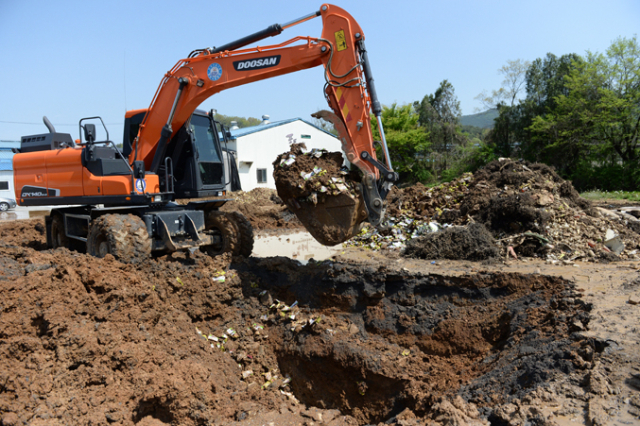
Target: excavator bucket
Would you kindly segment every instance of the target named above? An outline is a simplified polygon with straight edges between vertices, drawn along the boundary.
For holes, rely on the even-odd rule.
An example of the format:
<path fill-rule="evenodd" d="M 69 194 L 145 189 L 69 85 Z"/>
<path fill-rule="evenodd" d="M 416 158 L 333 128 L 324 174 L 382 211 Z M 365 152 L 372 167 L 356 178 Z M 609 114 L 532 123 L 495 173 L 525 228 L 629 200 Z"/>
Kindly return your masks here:
<path fill-rule="evenodd" d="M 359 233 L 363 222 L 367 217 L 364 200 L 360 192 L 357 196 L 343 193 L 326 197 L 315 204 L 308 202 L 299 202 L 294 198 L 285 199 L 284 201 L 295 214 L 312 236 L 323 245 L 331 246 L 339 244 L 351 238 Z"/>
<path fill-rule="evenodd" d="M 343 169 L 344 158 L 341 152 L 329 152 L 322 150 L 305 151 L 305 144 L 293 144 L 289 152 L 282 153 L 274 163 L 274 178 L 278 194 L 316 240 L 325 245 L 332 246 L 343 242 L 358 234 L 363 221 L 367 220 L 368 214 L 359 175 Z"/>

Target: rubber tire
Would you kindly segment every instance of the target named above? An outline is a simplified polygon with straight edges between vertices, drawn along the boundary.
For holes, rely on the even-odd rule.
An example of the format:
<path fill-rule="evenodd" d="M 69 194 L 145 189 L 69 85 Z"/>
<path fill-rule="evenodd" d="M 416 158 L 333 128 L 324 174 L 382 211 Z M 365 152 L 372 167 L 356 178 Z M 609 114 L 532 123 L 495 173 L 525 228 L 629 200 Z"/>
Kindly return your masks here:
<path fill-rule="evenodd" d="M 110 254 L 123 263 L 140 264 L 151 257 L 151 241 L 144 221 L 139 217 L 132 214 L 107 214 L 94 219 L 90 226 L 87 244 L 87 250 L 89 254 L 98 257 L 103 257 Z"/>
<path fill-rule="evenodd" d="M 10 209 L 10 205 L 8 203 L 4 202 L 0 202 L 0 212 L 5 212 L 9 210 Z"/>
<path fill-rule="evenodd" d="M 240 251 L 239 242 L 240 244 L 239 236 L 240 234 L 236 224 L 226 213 L 218 210 L 213 210 L 206 215 L 205 222 L 205 229 L 208 231 L 215 231 L 220 234 L 221 239 L 221 243 L 217 245 L 204 246 L 203 249 L 209 256 L 216 256 L 228 252 L 234 255 Z"/>
<path fill-rule="evenodd" d="M 58 214 L 53 216 L 51 224 L 51 232 L 52 246 L 54 249 L 60 247 L 64 247 L 69 248 L 69 238 L 66 236 L 64 228 L 64 221 L 62 216 Z"/>
<path fill-rule="evenodd" d="M 253 228 L 250 221 L 245 216 L 239 212 L 230 212 L 226 214 L 234 223 L 239 235 L 239 245 L 233 254 L 245 257 L 246 258 L 250 257 L 252 253 L 254 244 L 254 239 Z"/>

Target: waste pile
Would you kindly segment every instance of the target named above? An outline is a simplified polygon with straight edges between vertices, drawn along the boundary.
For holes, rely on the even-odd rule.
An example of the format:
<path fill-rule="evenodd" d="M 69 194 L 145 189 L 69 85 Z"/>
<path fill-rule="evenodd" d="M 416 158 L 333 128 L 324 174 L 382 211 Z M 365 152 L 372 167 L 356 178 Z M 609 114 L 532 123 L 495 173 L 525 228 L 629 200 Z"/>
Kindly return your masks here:
<path fill-rule="evenodd" d="M 403 189 L 394 189 L 387 197 L 387 218 L 381 230 L 365 229 L 346 245 L 367 247 L 374 250 L 388 248 L 404 248 L 408 240 L 455 225 L 482 224 L 491 232 L 502 256 L 517 257 L 542 257 L 553 263 L 570 263 L 579 259 L 596 260 L 638 259 L 640 220 L 624 211 L 615 212 L 593 206 L 590 202 L 580 197 L 569 181 L 565 181 L 547 165 L 500 158 L 473 174 L 468 173 L 451 182 L 430 188 L 419 184 Z"/>
<path fill-rule="evenodd" d="M 307 152 L 305 144 L 292 144 L 290 150 L 278 156 L 274 163 L 274 178 L 278 195 L 319 243 L 330 246 L 344 242 L 359 232 L 361 223 L 367 216 L 357 174 L 343 168 L 344 159 L 341 152 L 331 152 L 321 149 L 313 149 Z"/>

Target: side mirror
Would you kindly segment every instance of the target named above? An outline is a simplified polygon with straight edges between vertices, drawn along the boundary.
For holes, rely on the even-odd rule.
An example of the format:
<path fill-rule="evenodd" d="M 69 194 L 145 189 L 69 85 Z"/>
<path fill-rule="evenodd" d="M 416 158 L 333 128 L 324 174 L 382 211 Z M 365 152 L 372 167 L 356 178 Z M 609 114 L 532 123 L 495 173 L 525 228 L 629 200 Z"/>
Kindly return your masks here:
<path fill-rule="evenodd" d="M 83 126 L 85 139 L 88 143 L 92 143 L 95 141 L 96 135 L 96 129 L 94 124 L 86 124 Z"/>

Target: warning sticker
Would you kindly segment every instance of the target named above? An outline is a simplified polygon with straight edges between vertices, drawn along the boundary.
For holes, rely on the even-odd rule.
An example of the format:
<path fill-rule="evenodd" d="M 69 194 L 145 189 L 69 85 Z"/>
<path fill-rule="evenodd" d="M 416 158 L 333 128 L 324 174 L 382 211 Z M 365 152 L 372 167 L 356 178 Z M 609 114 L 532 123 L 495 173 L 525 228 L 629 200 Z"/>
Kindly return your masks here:
<path fill-rule="evenodd" d="M 335 32 L 335 36 L 337 48 L 338 51 L 346 50 L 347 48 L 346 40 L 344 32 L 344 30 L 339 30 L 341 31 Z"/>

